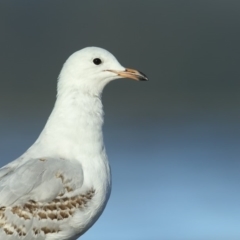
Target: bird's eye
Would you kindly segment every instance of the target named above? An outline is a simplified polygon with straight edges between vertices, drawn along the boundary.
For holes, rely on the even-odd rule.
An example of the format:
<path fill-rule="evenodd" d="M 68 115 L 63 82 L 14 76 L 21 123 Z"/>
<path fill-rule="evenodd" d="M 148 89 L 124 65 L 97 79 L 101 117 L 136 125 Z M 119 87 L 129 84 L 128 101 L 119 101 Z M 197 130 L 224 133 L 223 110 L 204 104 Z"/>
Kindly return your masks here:
<path fill-rule="evenodd" d="M 100 65 L 102 63 L 101 59 L 97 58 L 96 57 L 93 61 L 94 64 L 96 65 Z"/>

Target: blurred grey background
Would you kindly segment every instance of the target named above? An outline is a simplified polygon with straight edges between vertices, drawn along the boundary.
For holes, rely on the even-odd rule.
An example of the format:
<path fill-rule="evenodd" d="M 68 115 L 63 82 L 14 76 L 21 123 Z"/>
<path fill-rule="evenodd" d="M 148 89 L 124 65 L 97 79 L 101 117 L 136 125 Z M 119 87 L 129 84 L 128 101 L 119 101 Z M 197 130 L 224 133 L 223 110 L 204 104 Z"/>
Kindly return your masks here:
<path fill-rule="evenodd" d="M 66 58 L 75 51 L 87 46 L 97 46 L 105 48 L 114 54 L 123 65 L 141 70 L 149 77 L 150 81 L 138 83 L 130 80 L 119 80 L 106 87 L 103 96 L 105 111 L 105 142 L 112 168 L 113 178 L 113 190 L 108 206 L 99 220 L 81 239 L 88 240 L 102 239 L 109 240 L 240 240 L 240 116 L 239 112 L 240 100 L 240 46 L 240 2 L 231 0 L 207 1 L 152 0 L 106 1 L 47 0 L 36 1 L 0 1 L 0 80 L 0 160 L 1 166 L 22 154 L 35 140 L 43 127 L 53 107 L 56 93 L 56 83 L 59 72 Z"/>

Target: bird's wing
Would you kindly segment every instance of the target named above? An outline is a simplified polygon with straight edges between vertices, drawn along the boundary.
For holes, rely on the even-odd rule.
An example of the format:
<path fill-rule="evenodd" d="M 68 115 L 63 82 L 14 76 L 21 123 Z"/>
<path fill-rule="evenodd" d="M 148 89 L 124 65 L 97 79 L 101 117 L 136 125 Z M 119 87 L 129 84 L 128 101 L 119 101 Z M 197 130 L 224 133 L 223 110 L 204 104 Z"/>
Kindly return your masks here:
<path fill-rule="evenodd" d="M 13 169 L 11 167 L 5 166 L 1 168 L 0 169 L 0 180 L 1 182 L 1 178 L 2 178 L 6 175 L 13 171 Z"/>
<path fill-rule="evenodd" d="M 85 207 L 94 194 L 93 190 L 89 189 L 84 192 L 82 188 L 83 182 L 83 171 L 79 162 L 52 158 L 40 158 L 38 159 L 32 159 L 26 162 L 22 165 L 8 172 L 0 178 L 0 239 L 12 239 L 7 237 L 11 236 L 16 238 L 20 236 L 29 236 L 27 237 L 18 239 L 46 239 L 42 237 L 47 234 L 61 231 L 60 225 L 69 220 L 77 209 L 80 209 Z"/>
<path fill-rule="evenodd" d="M 29 160 L 22 165 L 11 171 L 6 173 L 0 180 L 0 207 L 5 207 L 13 205 L 20 204 L 24 203 L 29 200 L 41 202 L 48 202 L 56 198 L 60 194 L 66 193 L 66 188 L 70 188 L 74 190 L 81 188 L 83 181 L 83 174 L 81 166 L 77 161 L 72 162 L 67 160 L 51 158 L 40 158 L 38 159 L 33 159 Z"/>

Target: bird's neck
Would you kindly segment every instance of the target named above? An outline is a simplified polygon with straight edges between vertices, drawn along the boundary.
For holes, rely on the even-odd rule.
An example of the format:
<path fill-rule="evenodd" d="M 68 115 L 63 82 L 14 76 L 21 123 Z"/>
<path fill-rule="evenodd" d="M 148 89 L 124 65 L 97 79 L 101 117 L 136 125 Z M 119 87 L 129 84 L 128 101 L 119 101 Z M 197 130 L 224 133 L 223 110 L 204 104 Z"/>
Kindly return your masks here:
<path fill-rule="evenodd" d="M 103 117 L 103 111 L 101 97 L 96 95 L 95 96 L 77 91 L 73 92 L 68 92 L 62 93 L 58 97 L 54 108 L 42 133 L 37 141 L 40 145 L 43 141 L 52 155 L 55 151 L 64 157 L 65 156 L 75 158 L 77 154 L 83 156 L 86 154 L 91 155 L 98 154 L 102 151 L 104 151 L 102 131 Z"/>

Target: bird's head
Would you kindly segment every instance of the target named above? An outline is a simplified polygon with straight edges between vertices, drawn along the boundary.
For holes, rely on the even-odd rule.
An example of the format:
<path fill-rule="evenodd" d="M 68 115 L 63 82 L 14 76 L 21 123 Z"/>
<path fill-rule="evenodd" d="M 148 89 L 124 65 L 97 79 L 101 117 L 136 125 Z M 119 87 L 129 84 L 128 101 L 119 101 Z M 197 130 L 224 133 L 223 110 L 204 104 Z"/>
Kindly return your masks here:
<path fill-rule="evenodd" d="M 74 53 L 68 58 L 63 67 L 59 77 L 59 84 L 58 89 L 59 91 L 63 90 L 62 88 L 71 90 L 73 89 L 90 93 L 95 94 L 101 94 L 102 91 L 105 85 L 111 81 L 120 78 L 128 78 L 133 79 L 139 81 L 148 81 L 147 76 L 140 72 L 136 70 L 123 67 L 112 54 L 104 49 L 96 47 L 88 47 Z"/>

